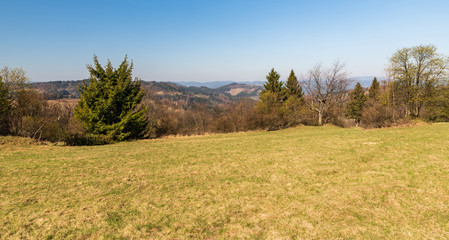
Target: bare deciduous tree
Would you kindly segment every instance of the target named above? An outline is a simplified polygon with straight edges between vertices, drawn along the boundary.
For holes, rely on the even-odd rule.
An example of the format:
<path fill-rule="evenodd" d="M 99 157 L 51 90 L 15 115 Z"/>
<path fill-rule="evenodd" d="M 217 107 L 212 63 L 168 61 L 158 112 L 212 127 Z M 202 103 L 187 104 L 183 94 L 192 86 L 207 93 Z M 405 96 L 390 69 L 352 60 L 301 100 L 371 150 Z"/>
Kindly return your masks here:
<path fill-rule="evenodd" d="M 319 125 L 323 125 L 323 117 L 331 104 L 339 104 L 343 103 L 347 94 L 347 88 L 350 84 L 349 74 L 345 69 L 346 65 L 336 60 L 331 67 L 327 68 L 320 64 L 315 65 L 308 73 L 303 82 L 308 95 L 306 102 L 309 107 L 318 114 L 318 121 Z"/>

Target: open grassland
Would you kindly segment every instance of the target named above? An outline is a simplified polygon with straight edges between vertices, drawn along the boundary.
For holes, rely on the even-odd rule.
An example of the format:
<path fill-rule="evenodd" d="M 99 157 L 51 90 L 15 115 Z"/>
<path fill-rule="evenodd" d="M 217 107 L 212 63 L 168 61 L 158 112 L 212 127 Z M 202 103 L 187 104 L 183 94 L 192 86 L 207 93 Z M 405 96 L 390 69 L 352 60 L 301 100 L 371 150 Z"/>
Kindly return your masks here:
<path fill-rule="evenodd" d="M 29 144 L 25 139 L 0 138 L 0 239 L 74 239 L 205 238 L 355 238 L 394 238 L 405 239 L 428 238 L 449 238 L 449 124 L 434 124 L 416 127 L 371 130 L 345 129 L 330 126 L 320 127 L 300 127 L 273 132 L 255 132 L 147 140 L 92 147 L 67 147 Z"/>

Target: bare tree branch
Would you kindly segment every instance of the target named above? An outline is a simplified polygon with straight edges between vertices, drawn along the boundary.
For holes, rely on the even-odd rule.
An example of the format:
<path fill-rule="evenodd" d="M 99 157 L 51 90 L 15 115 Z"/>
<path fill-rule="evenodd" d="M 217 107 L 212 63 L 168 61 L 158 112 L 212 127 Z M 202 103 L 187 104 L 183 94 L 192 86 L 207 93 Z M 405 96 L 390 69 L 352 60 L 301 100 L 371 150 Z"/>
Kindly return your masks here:
<path fill-rule="evenodd" d="M 349 74 L 345 69 L 347 66 L 339 61 L 335 61 L 330 68 L 326 68 L 321 64 L 315 65 L 308 73 L 303 81 L 305 89 L 310 97 L 308 97 L 306 103 L 310 108 L 318 113 L 319 125 L 323 124 L 322 118 L 330 104 L 337 103 L 343 103 L 347 89 L 351 82 Z"/>

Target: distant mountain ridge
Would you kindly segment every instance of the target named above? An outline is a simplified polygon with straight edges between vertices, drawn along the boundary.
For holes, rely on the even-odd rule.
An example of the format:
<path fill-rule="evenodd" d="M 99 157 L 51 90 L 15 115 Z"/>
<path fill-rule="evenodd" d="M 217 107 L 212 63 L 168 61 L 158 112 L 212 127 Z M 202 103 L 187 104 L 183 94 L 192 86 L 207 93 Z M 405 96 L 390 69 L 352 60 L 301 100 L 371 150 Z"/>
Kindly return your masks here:
<path fill-rule="evenodd" d="M 86 80 L 70 80 L 66 81 L 60 81 L 38 82 L 33 82 L 29 85 L 33 88 L 44 94 L 46 98 L 50 100 L 68 98 L 79 98 L 80 96 L 78 89 L 78 85 L 82 83 L 82 82 Z"/>
<path fill-rule="evenodd" d="M 231 84 L 235 84 L 235 83 L 239 84 L 252 85 L 258 85 L 262 86 L 264 82 L 262 81 L 221 81 L 201 82 L 195 82 L 192 81 L 188 82 L 171 82 L 173 83 L 189 87 L 200 87 L 217 88 Z"/>
<path fill-rule="evenodd" d="M 185 101 L 202 102 L 210 102 L 221 103 L 237 101 L 242 98 L 248 98 L 257 100 L 265 82 L 261 81 L 249 81 L 239 82 L 227 81 L 205 82 L 168 82 L 142 81 L 142 85 L 149 91 L 157 97 L 161 99 L 169 99 L 173 101 L 181 100 Z M 77 86 L 88 79 L 85 80 L 54 81 L 46 82 L 35 82 L 31 83 L 31 87 L 36 89 L 45 95 L 47 99 L 80 98 Z M 365 76 L 361 77 L 352 77 L 351 89 L 359 81 L 364 88 L 370 86 L 374 76 Z M 381 81 L 385 78 L 379 77 L 378 80 Z"/>
<path fill-rule="evenodd" d="M 238 101 L 243 98 L 247 98 L 257 100 L 262 89 L 262 86 L 258 85 L 252 85 L 237 83 L 231 83 L 226 85 L 222 85 L 216 88 L 189 86 L 184 86 L 180 84 L 168 82 L 142 81 L 142 85 L 152 98 L 176 102 L 182 105 L 189 106 L 195 103 L 202 103 L 210 106 L 214 106 Z M 43 94 L 48 100 L 62 99 L 66 99 L 70 98 L 75 99 L 80 97 L 77 86 L 87 80 L 73 80 L 71 81 L 63 81 L 37 82 L 31 83 L 31 87 L 36 89 Z"/>
<path fill-rule="evenodd" d="M 362 87 L 370 87 L 371 84 L 375 76 L 360 76 L 358 77 L 353 77 L 351 78 L 352 82 L 351 87 L 352 89 L 356 84 L 358 82 L 360 83 Z M 378 81 L 381 81 L 386 80 L 385 77 L 376 77 Z"/>
<path fill-rule="evenodd" d="M 253 85 L 262 86 L 266 82 L 264 81 L 212 81 L 210 82 L 171 82 L 178 85 L 180 85 L 190 87 L 199 87 L 218 88 L 231 84 L 238 84 Z M 371 84 L 375 76 L 360 76 L 356 77 L 352 77 L 350 78 L 353 82 L 353 83 L 350 88 L 354 87 L 357 82 L 361 82 L 359 83 L 364 87 L 369 87 Z M 385 80 L 385 78 L 383 77 L 378 77 L 376 78 L 380 81 Z"/>

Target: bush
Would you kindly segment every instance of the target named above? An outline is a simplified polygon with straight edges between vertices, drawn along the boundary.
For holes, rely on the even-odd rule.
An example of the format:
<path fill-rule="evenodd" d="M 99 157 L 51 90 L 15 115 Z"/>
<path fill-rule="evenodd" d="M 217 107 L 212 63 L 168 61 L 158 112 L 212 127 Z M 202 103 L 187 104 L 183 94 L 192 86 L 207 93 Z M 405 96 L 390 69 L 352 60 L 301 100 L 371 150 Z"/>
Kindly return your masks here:
<path fill-rule="evenodd" d="M 339 127 L 352 127 L 352 121 L 345 118 L 345 111 L 344 107 L 340 104 L 329 104 L 329 105 L 326 111 L 323 115 L 323 121 L 324 123 L 328 123 Z"/>
<path fill-rule="evenodd" d="M 242 100 L 241 102 L 233 104 L 229 104 L 219 111 L 221 113 L 216 117 L 215 117 L 211 127 L 213 132 L 218 132 L 222 133 L 231 132 L 236 132 L 249 130 L 251 127 L 250 120 L 254 114 L 254 102 L 246 100 Z"/>
<path fill-rule="evenodd" d="M 66 132 L 58 122 L 50 122 L 42 126 L 42 133 L 40 136 L 40 138 L 45 140 L 47 141 L 54 142 L 63 141 L 65 138 L 67 133 Z"/>
<path fill-rule="evenodd" d="M 75 134 L 70 134 L 66 137 L 65 141 L 66 145 L 71 146 L 86 146 L 99 145 L 103 145 L 113 143 L 113 141 L 110 137 L 106 135 L 94 134 L 87 134 L 73 133 Z"/>
<path fill-rule="evenodd" d="M 281 111 L 284 116 L 286 123 L 287 126 L 294 126 L 299 124 L 302 122 L 303 112 L 302 114 L 303 106 L 304 104 L 300 98 L 292 96 L 289 96 L 283 103 Z"/>
<path fill-rule="evenodd" d="M 367 128 L 376 128 L 387 127 L 391 126 L 393 122 L 393 118 L 392 114 L 391 109 L 378 102 L 368 102 L 365 106 L 365 107 L 362 113 L 362 122 L 361 120 L 362 127 Z"/>
<path fill-rule="evenodd" d="M 282 103 L 279 98 L 278 94 L 268 91 L 260 94 L 260 100 L 255 107 L 256 112 L 257 126 L 259 128 L 270 130 L 278 130 L 286 126 L 286 121 L 285 121 L 282 107 Z"/>

